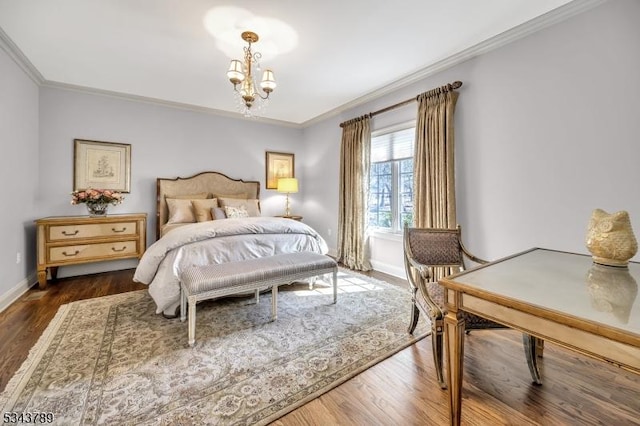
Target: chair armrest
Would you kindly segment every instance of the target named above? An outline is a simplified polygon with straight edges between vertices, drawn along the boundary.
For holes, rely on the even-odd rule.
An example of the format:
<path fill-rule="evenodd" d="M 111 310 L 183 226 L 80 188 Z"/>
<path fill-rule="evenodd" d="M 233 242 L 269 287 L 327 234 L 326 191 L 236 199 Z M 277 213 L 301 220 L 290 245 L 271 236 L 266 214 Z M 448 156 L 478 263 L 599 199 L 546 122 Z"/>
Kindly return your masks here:
<path fill-rule="evenodd" d="M 476 263 L 480 264 L 484 264 L 489 263 L 489 261 L 479 258 L 474 255 L 468 251 L 461 241 L 460 240 L 460 245 L 463 253 L 464 253 L 467 258 Z"/>
<path fill-rule="evenodd" d="M 474 262 L 478 263 L 479 264 L 484 264 L 489 263 L 489 261 L 482 259 L 470 254 L 467 254 L 468 258 Z"/>
<path fill-rule="evenodd" d="M 431 276 L 427 266 L 416 261 L 410 257 L 406 256 L 405 257 L 411 267 L 415 268 L 418 272 L 420 276 L 423 280 L 428 280 Z"/>

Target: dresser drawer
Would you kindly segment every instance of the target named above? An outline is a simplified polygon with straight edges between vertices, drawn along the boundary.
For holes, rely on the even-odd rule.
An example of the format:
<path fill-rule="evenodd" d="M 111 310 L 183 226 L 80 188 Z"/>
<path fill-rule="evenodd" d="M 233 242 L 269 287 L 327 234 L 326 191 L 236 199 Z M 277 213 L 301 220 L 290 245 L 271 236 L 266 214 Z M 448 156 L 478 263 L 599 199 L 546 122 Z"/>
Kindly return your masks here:
<path fill-rule="evenodd" d="M 114 242 L 80 245 L 74 245 L 55 247 L 49 248 L 49 262 L 55 262 L 74 261 L 88 259 L 99 258 L 106 259 L 111 258 L 132 257 L 137 255 L 136 241 L 125 241 L 121 242 Z"/>
<path fill-rule="evenodd" d="M 136 222 L 119 222 L 117 223 L 79 224 L 77 225 L 53 225 L 48 227 L 48 241 L 61 241 L 74 239 L 78 239 L 102 237 L 123 237 L 136 235 Z"/>

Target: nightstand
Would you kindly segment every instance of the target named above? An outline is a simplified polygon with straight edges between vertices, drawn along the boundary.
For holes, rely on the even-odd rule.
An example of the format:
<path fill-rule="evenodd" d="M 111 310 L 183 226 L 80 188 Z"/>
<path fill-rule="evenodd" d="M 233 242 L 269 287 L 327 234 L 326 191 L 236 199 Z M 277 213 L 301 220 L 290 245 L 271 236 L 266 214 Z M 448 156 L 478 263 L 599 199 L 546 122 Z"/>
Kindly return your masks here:
<path fill-rule="evenodd" d="M 141 258 L 146 248 L 146 212 L 137 214 L 115 214 L 102 217 L 78 216 L 65 216 L 41 218 L 35 221 L 37 228 L 37 275 L 40 289 L 46 288 L 47 282 L 47 271 L 50 270 L 52 279 L 56 279 L 58 267 L 62 266 L 129 258 Z"/>
<path fill-rule="evenodd" d="M 284 215 L 279 215 L 274 217 L 286 218 L 298 221 L 302 221 L 303 217 L 302 216 L 294 215 L 288 215 L 290 216 Z"/>

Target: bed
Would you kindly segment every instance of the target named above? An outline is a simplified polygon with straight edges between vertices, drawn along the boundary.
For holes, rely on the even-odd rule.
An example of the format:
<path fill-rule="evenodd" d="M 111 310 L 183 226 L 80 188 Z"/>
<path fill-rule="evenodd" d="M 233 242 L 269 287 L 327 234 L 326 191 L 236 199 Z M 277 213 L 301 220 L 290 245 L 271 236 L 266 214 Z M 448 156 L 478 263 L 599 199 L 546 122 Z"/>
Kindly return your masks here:
<path fill-rule="evenodd" d="M 278 254 L 305 251 L 326 254 L 328 250 L 325 240 L 312 228 L 301 222 L 284 218 L 262 216 L 259 199 L 260 182 L 231 178 L 219 172 L 209 171 L 185 178 L 157 178 L 156 242 L 150 245 L 143 255 L 134 274 L 134 281 L 149 285 L 149 292 L 156 303 L 156 313 L 162 313 L 167 317 L 175 317 L 178 313 L 180 290 L 179 276 L 182 271 L 191 266 L 201 266 L 206 264 L 232 262 Z"/>

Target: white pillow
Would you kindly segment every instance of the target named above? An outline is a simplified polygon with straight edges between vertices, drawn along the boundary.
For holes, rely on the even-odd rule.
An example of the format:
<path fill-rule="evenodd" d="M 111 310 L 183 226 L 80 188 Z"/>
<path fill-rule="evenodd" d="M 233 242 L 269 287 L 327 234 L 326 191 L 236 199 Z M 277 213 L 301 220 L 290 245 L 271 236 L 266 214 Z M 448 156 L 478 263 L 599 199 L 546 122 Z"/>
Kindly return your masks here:
<path fill-rule="evenodd" d="M 191 200 L 185 199 L 179 199 L 167 198 L 166 200 L 169 212 L 169 218 L 166 224 L 179 223 L 190 223 L 197 222 L 192 208 L 192 204 Z"/>
<path fill-rule="evenodd" d="M 250 217 L 260 216 L 259 204 L 259 200 L 255 199 L 245 199 L 223 198 L 218 198 L 220 206 L 224 208 L 228 206 L 237 208 L 244 207 Z"/>
<path fill-rule="evenodd" d="M 238 207 L 229 206 L 225 206 L 224 208 L 225 212 L 227 218 L 244 218 L 249 217 L 249 214 L 244 206 Z"/>

